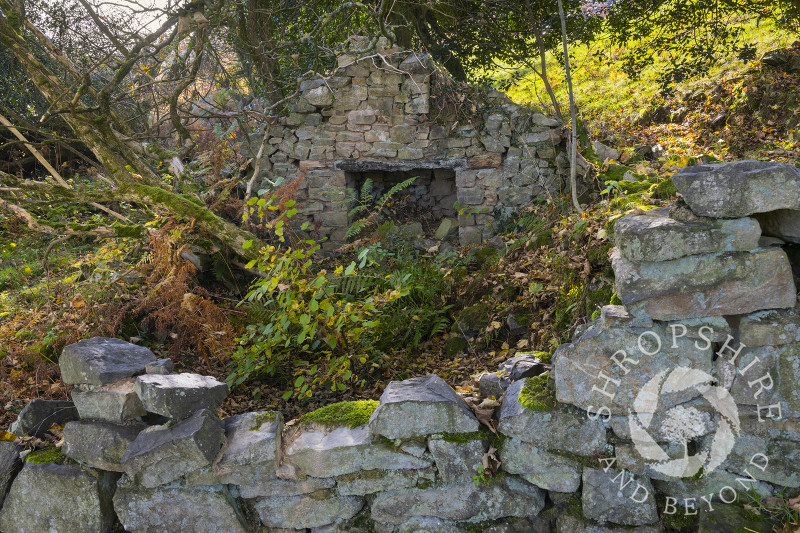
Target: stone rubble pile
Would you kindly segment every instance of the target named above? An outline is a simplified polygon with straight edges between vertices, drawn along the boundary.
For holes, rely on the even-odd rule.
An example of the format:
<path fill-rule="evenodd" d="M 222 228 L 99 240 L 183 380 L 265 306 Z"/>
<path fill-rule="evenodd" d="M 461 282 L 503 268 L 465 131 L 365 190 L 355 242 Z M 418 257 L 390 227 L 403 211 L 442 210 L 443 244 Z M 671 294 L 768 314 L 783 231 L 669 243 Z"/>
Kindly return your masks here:
<path fill-rule="evenodd" d="M 771 218 L 773 208 L 800 211 L 800 203 L 772 199 L 800 187 L 800 172 L 790 167 L 746 162 L 690 168 L 674 178 L 684 198 L 670 208 L 624 216 L 616 222 L 613 261 L 622 306 L 605 306 L 599 319 L 554 353 L 551 370 L 533 355 L 518 355 L 480 385 L 484 396 L 503 399 L 489 430 L 451 387 L 435 374 L 388 384 L 369 421 L 353 428 L 343 419 L 285 424 L 279 412 L 255 412 L 219 419 L 216 411 L 228 392 L 225 385 L 207 376 L 171 373 L 171 365 L 146 349 L 114 339 L 94 338 L 66 347 L 59 361 L 64 381 L 72 385 L 74 406 L 37 404 L 21 414 L 17 426 L 24 433 L 36 435 L 59 409 L 76 410 L 80 419 L 66 422 L 62 451 L 70 459 L 65 465 L 22 462 L 18 444 L 0 441 L 0 529 L 6 533 L 37 531 L 111 531 L 118 521 L 126 531 L 313 532 L 585 532 L 662 532 L 671 517 L 695 516 L 698 526 L 731 530 L 744 524 L 756 531 L 772 528 L 740 512 L 750 490 L 766 497 L 800 487 L 800 320 L 791 263 L 783 241 L 766 235 L 759 221 Z M 737 195 L 740 188 L 763 197 L 744 199 Z M 493 477 L 485 470 L 500 463 Z M 548 378 L 555 389 L 541 388 Z"/>

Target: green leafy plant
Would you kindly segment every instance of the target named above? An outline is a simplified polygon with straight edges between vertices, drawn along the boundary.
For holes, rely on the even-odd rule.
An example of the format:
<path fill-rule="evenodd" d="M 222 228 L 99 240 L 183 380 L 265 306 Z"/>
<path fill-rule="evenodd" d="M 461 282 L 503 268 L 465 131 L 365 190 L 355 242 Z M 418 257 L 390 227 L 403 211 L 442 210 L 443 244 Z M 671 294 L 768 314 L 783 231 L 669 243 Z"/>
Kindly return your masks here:
<path fill-rule="evenodd" d="M 392 198 L 398 193 L 412 185 L 419 176 L 414 176 L 394 185 L 376 201 L 373 195 L 373 181 L 370 177 L 364 181 L 360 193 L 351 187 L 347 191 L 347 203 L 356 204 L 348 213 L 348 218 L 360 217 L 349 226 L 345 237 L 349 239 L 355 238 L 362 234 L 367 227 L 375 227 L 384 209 Z"/>

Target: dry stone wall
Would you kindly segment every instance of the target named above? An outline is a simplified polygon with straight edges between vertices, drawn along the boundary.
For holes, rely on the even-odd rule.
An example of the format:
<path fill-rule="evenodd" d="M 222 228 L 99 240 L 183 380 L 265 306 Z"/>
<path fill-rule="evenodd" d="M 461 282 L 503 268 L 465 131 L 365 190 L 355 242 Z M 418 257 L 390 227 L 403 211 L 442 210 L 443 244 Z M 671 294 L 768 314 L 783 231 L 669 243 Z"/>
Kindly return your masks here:
<path fill-rule="evenodd" d="M 260 153 L 261 182 L 265 188 L 280 178 L 288 182 L 301 179 L 297 195 L 301 215 L 294 219 L 299 225 L 307 221 L 320 237 L 328 239 L 322 249 L 330 251 L 344 243 L 349 220 L 345 189 L 359 186 L 368 176 L 381 181 L 401 182 L 400 176 L 420 176 L 411 192 L 421 206 L 433 208 L 436 217 L 454 217 L 453 205 L 459 201 L 465 211 L 458 219 L 458 235 L 462 245 L 478 243 L 491 237 L 496 216 L 529 204 L 538 195 L 553 195 L 565 192 L 568 173 L 560 122 L 511 103 L 501 92 L 475 91 L 475 98 L 459 104 L 470 111 L 470 120 L 442 108 L 450 81 L 426 54 L 410 54 L 397 48 L 380 48 L 367 55 L 349 54 L 338 57 L 338 67 L 331 77 L 306 80 L 300 85 L 300 94 L 290 114 L 264 127 L 264 138 L 252 145 L 252 153 Z"/>
<path fill-rule="evenodd" d="M 388 384 L 369 420 L 347 425 L 344 418 L 286 424 L 279 412 L 253 412 L 218 420 L 217 409 L 227 393 L 225 385 L 207 376 L 171 373 L 171 364 L 145 349 L 114 339 L 91 338 L 65 348 L 59 361 L 64 381 L 73 386 L 74 405 L 33 402 L 14 427 L 32 436 L 57 419 L 65 423 L 62 450 L 71 461 L 64 465 L 23 462 L 18 444 L 0 441 L 0 530 L 6 533 L 37 531 L 110 531 L 118 520 L 126 531 L 419 532 L 657 532 L 693 521 L 702 531 L 771 530 L 773 526 L 742 510 L 749 493 L 775 497 L 800 488 L 800 323 L 793 272 L 793 243 L 764 233 L 788 234 L 781 228 L 763 231 L 758 221 L 772 218 L 773 209 L 789 210 L 782 218 L 800 216 L 800 197 L 776 202 L 774 197 L 800 186 L 800 171 L 790 166 L 743 162 L 690 168 L 673 179 L 684 197 L 672 207 L 624 216 L 616 222 L 613 261 L 621 304 L 605 306 L 599 318 L 554 352 L 552 368 L 531 355 L 520 354 L 480 380 L 482 395 L 503 399 L 487 428 L 461 396 L 435 374 Z M 762 197 L 735 198 L 742 187 Z M 500 464 L 492 477 L 484 469 Z"/>

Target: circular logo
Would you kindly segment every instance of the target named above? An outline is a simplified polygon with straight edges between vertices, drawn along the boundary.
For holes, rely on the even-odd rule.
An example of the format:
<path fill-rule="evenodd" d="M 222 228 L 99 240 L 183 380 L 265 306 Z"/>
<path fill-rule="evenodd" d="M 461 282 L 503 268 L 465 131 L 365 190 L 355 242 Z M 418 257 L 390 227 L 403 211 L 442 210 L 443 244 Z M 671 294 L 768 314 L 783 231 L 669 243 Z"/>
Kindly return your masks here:
<path fill-rule="evenodd" d="M 648 381 L 638 393 L 628 418 L 630 434 L 636 450 L 652 469 L 666 476 L 681 478 L 695 476 L 701 469 L 705 476 L 721 465 L 731 451 L 740 430 L 738 409 L 733 398 L 725 388 L 712 385 L 716 378 L 703 371 L 685 367 L 679 367 L 670 371 L 664 370 Z M 689 443 L 706 434 L 710 418 L 708 414 L 692 406 L 678 405 L 667 410 L 658 428 L 659 433 L 668 436 L 665 440 L 682 445 L 680 453 L 670 455 L 653 439 L 654 414 L 663 410 L 662 404 L 665 397 L 692 390 L 698 392 L 720 416 L 710 446 L 690 453 Z"/>

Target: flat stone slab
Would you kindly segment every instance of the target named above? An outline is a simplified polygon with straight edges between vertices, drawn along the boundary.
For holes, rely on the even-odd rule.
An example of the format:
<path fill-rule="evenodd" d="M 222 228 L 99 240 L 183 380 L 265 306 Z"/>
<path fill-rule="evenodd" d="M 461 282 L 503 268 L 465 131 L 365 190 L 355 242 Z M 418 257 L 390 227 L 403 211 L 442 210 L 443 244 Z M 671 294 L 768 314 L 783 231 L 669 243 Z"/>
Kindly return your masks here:
<path fill-rule="evenodd" d="M 664 530 L 657 525 L 633 526 L 624 526 L 602 525 L 595 522 L 564 514 L 557 517 L 555 533 L 660 533 Z"/>
<path fill-rule="evenodd" d="M 186 418 L 203 409 L 215 411 L 228 394 L 228 386 L 212 377 L 191 373 L 165 375 L 151 374 L 140 376 L 136 379 L 135 386 L 136 391 L 145 409 L 149 412 L 159 414 L 177 420 Z"/>
<path fill-rule="evenodd" d="M 72 397 L 81 419 L 91 419 L 115 422 L 121 422 L 137 418 L 147 414 L 135 390 L 134 385 L 135 378 L 128 378 L 117 382 L 88 390 L 82 390 L 76 387 L 72 392 Z"/>
<path fill-rule="evenodd" d="M 800 311 L 798 307 L 788 309 L 759 311 L 742 317 L 739 324 L 739 342 L 748 347 L 754 347 L 772 345 L 779 345 L 800 342 Z"/>
<path fill-rule="evenodd" d="M 523 407 L 518 399 L 526 381 L 522 380 L 515 383 L 508 389 L 499 413 L 498 429 L 503 435 L 533 444 L 546 450 L 560 450 L 583 456 L 591 456 L 605 452 L 606 445 L 606 430 L 601 420 L 590 420 L 585 413 L 573 413 L 558 409 L 547 411 L 537 411 Z"/>
<path fill-rule="evenodd" d="M 284 464 L 293 466 L 309 476 L 321 478 L 344 475 L 364 470 L 421 469 L 432 465 L 432 461 L 425 457 L 417 457 L 387 444 L 373 442 L 369 427 L 361 426 L 354 428 L 339 427 L 332 430 L 323 430 L 311 428 L 303 428 L 294 435 L 286 448 L 283 459 Z"/>
<path fill-rule="evenodd" d="M 789 261 L 784 251 L 775 247 L 744 252 L 730 252 L 689 256 L 669 261 L 636 263 L 626 260 L 617 249 L 612 254 L 612 265 L 614 270 L 618 295 L 632 315 L 667 321 L 719 315 L 736 315 L 766 309 L 795 307 L 796 301 L 795 286 Z"/>
<path fill-rule="evenodd" d="M 482 464 L 483 455 L 488 451 L 489 445 L 488 440 L 471 440 L 464 442 L 449 442 L 443 439 L 430 439 L 428 445 L 435 462 L 440 477 L 446 483 L 455 483 L 471 481 L 478 473 L 478 469 Z"/>
<path fill-rule="evenodd" d="M 503 395 L 510 384 L 523 378 L 538 375 L 544 372 L 546 368 L 542 361 L 531 353 L 520 353 L 501 364 L 496 372 L 485 374 L 480 378 L 479 385 L 479 389 L 481 396 L 486 397 L 493 396 L 497 398 Z"/>
<path fill-rule="evenodd" d="M 761 231 L 758 222 L 752 218 L 742 218 L 730 220 L 718 220 L 696 217 L 695 221 L 687 222 L 676 220 L 669 217 L 669 208 L 662 208 L 649 211 L 642 215 L 625 215 L 614 223 L 614 234 L 616 245 L 623 257 L 629 261 L 637 262 L 650 261 L 665 261 L 691 255 L 732 251 L 746 251 L 758 248 Z"/>
<path fill-rule="evenodd" d="M 638 526 L 652 524 L 658 522 L 658 514 L 652 485 L 647 478 L 635 476 L 624 470 L 620 471 L 610 468 L 607 472 L 601 469 L 584 468 L 583 479 L 582 499 L 583 515 L 588 519 L 628 526 Z M 620 483 L 627 485 L 620 489 Z"/>
<path fill-rule="evenodd" d="M 128 445 L 135 440 L 138 435 L 146 426 L 142 423 L 133 423 L 129 425 L 120 425 L 107 422 L 87 421 L 74 421 L 66 424 L 63 431 L 64 444 L 61 451 L 67 456 L 90 467 L 108 471 L 124 472 L 121 462 Z"/>
<path fill-rule="evenodd" d="M 609 327 L 605 328 L 592 328 L 575 342 L 561 345 L 553 355 L 556 398 L 559 402 L 573 405 L 585 410 L 628 416 L 635 408 L 636 399 L 645 386 L 660 375 L 665 380 L 673 372 L 687 372 L 692 370 L 713 374 L 712 345 L 704 349 L 706 343 L 697 341 L 688 337 L 675 338 L 675 347 L 670 333 L 663 324 L 656 324 L 649 328 Z M 654 409 L 665 410 L 700 396 L 699 390 L 694 386 L 683 389 L 679 387 L 669 390 L 660 395 Z M 676 373 L 673 378 L 680 383 L 685 375 Z M 638 364 L 629 361 L 619 364 L 614 360 L 622 362 L 626 356 Z M 640 406 L 638 411 L 642 413 L 645 408 Z"/>
<path fill-rule="evenodd" d="M 542 449 L 533 444 L 513 438 L 507 438 L 504 442 L 500 452 L 500 460 L 504 471 L 513 474 L 519 474 L 527 481 L 544 489 L 559 492 L 574 492 L 578 490 L 581 480 L 582 466 L 577 461 Z"/>
<path fill-rule="evenodd" d="M 4 500 L 13 481 L 23 464 L 19 456 L 20 452 L 22 451 L 22 447 L 12 442 L 4 441 L 0 441 L 0 509 L 2 509 Z"/>
<path fill-rule="evenodd" d="M 257 485 L 260 479 L 273 477 L 280 459 L 281 437 L 283 426 L 283 418 L 280 413 L 263 411 L 242 414 L 227 418 L 223 422 L 225 433 L 225 444 L 214 465 L 214 473 L 221 483 L 251 486 Z"/>
<path fill-rule="evenodd" d="M 224 439 L 224 432 L 218 419 L 209 410 L 201 410 L 191 417 L 171 426 L 153 426 L 141 432 L 128 447 L 122 459 L 123 469 L 134 482 L 147 488 L 151 488 L 175 481 L 189 472 L 210 466 L 220 450 Z"/>
<path fill-rule="evenodd" d="M 672 181 L 694 213 L 701 216 L 720 218 L 735 218 L 782 209 L 800 209 L 800 170 L 790 164 L 746 160 L 726 163 L 685 167 L 672 177 Z"/>
<path fill-rule="evenodd" d="M 415 487 L 420 482 L 434 483 L 436 476 L 435 471 L 432 467 L 422 470 L 367 470 L 336 477 L 336 491 L 340 496 L 354 495 L 359 496 L 392 490 Z"/>
<path fill-rule="evenodd" d="M 736 374 L 730 392 L 738 406 L 753 406 L 754 410 L 760 405 L 763 409 L 762 416 L 768 417 L 767 406 L 780 404 L 780 417 L 800 417 L 800 365 L 800 342 L 775 346 L 765 346 L 743 349 L 736 361 Z M 773 416 L 779 414 L 774 410 Z"/>
<path fill-rule="evenodd" d="M 0 530 L 6 533 L 56 532 L 110 532 L 115 520 L 112 499 L 118 475 L 107 472 L 92 471 L 81 467 L 43 463 L 27 463 L 14 481 L 0 513 Z"/>
<path fill-rule="evenodd" d="M 140 533 L 158 532 L 171 533 L 181 533 L 195 531 L 208 531 L 232 533 L 246 533 L 250 531 L 236 510 L 234 500 L 225 486 L 194 488 L 168 487 L 146 488 L 136 486 L 122 478 L 113 499 L 114 508 L 125 530 Z"/>
<path fill-rule="evenodd" d="M 262 498 L 255 502 L 254 507 L 258 513 L 263 525 L 276 528 L 302 529 L 325 526 L 334 523 L 337 519 L 346 520 L 351 518 L 359 512 L 364 504 L 363 498 L 355 496 L 335 496 L 331 495 L 327 497 L 297 496 Z"/>
<path fill-rule="evenodd" d="M 784 241 L 795 243 L 800 243 L 800 210 L 794 209 L 781 209 L 779 210 L 754 215 L 762 227 L 762 233 L 766 236 L 780 239 Z"/>
<path fill-rule="evenodd" d="M 72 401 L 33 399 L 24 407 L 10 429 L 14 433 L 40 437 L 46 433 L 53 424 L 60 424 L 79 419 L 78 413 Z"/>
<path fill-rule="evenodd" d="M 89 339 L 85 339 L 65 347 L 58 361 L 64 383 L 76 385 L 84 384 L 101 386 L 144 373 L 146 365 L 156 361 L 156 357 L 149 349 L 114 338 L 96 337 Z"/>
<path fill-rule="evenodd" d="M 239 491 L 242 498 L 250 499 L 261 497 L 279 497 L 309 494 L 313 493 L 322 489 L 330 489 L 334 487 L 336 483 L 334 478 L 319 478 L 307 477 L 304 479 L 283 479 L 273 476 L 259 479 L 255 484 L 240 486 Z"/>
<path fill-rule="evenodd" d="M 479 422 L 462 398 L 441 378 L 434 374 L 406 380 L 390 382 L 382 394 L 379 407 L 374 411 L 369 423 L 371 429 L 374 433 L 391 439 L 402 438 L 409 438 L 444 432 L 453 433 L 468 433 L 478 431 Z"/>
<path fill-rule="evenodd" d="M 371 507 L 371 517 L 376 522 L 398 525 L 416 516 L 427 516 L 461 522 L 479 522 L 509 517 L 525 517 L 537 515 L 544 506 L 544 493 L 540 488 L 513 477 L 507 476 L 487 486 L 481 485 L 477 487 L 472 482 L 448 485 L 441 487 L 425 489 L 406 489 L 381 493 L 376 496 Z"/>

